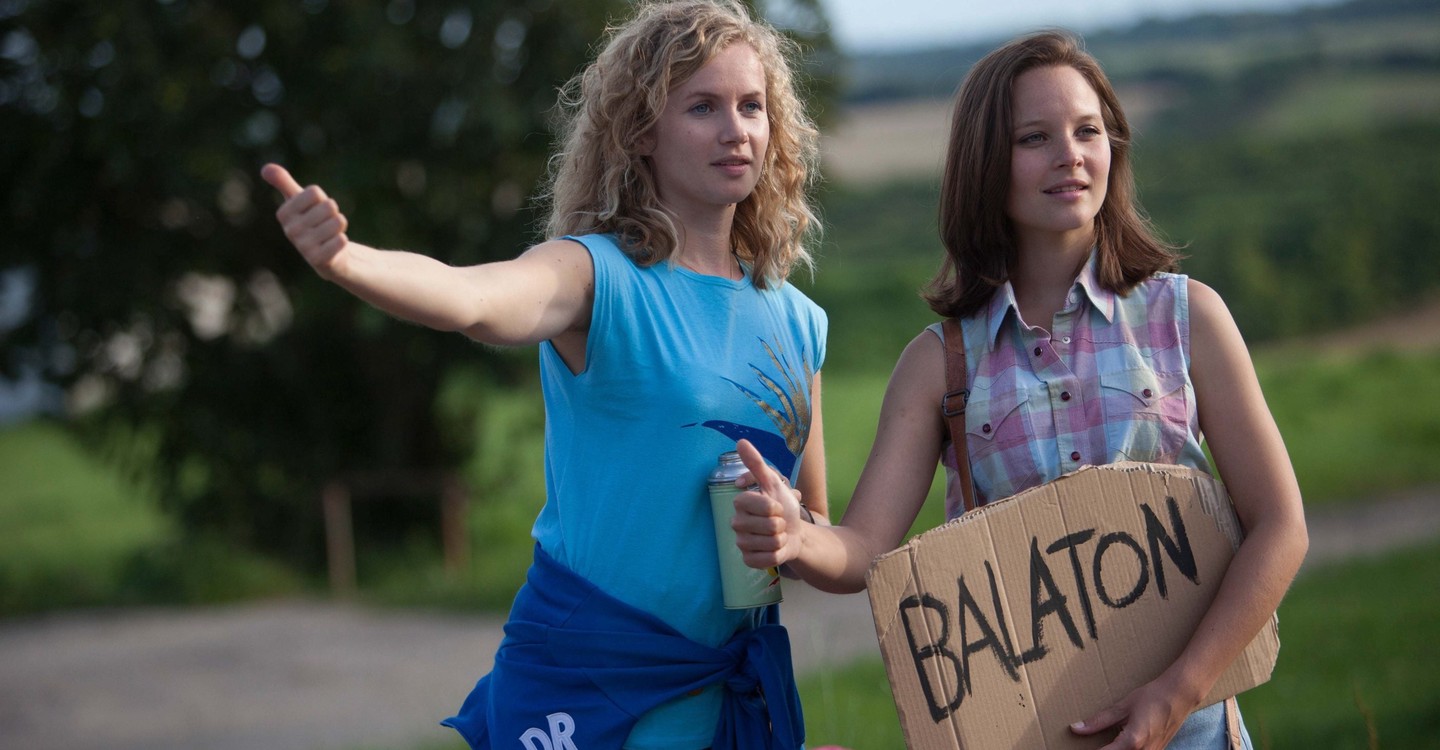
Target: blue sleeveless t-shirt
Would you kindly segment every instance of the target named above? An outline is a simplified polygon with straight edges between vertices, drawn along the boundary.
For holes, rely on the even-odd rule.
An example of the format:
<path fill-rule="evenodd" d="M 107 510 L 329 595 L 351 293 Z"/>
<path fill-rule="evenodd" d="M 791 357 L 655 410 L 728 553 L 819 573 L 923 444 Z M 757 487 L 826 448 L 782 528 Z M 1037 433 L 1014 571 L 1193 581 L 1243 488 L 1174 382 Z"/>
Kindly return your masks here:
<path fill-rule="evenodd" d="M 775 467 L 795 481 L 810 427 L 810 389 L 824 359 L 827 318 L 821 309 L 788 283 L 757 290 L 748 273 L 739 281 L 698 274 L 669 262 L 640 268 L 605 234 L 567 238 L 585 245 L 593 259 L 595 288 L 584 371 L 573 374 L 549 342 L 541 344 L 540 367 L 546 414 L 545 449 L 546 503 L 534 524 L 533 537 L 550 556 L 617 599 L 653 614 L 693 641 L 715 647 L 727 641 L 738 629 L 752 626 L 758 610 L 724 610 L 706 479 L 721 452 L 733 450 L 737 438 L 748 438 Z M 720 710 L 720 690 L 714 689 L 663 706 L 642 718 L 626 748 L 705 747 L 713 737 Z"/>

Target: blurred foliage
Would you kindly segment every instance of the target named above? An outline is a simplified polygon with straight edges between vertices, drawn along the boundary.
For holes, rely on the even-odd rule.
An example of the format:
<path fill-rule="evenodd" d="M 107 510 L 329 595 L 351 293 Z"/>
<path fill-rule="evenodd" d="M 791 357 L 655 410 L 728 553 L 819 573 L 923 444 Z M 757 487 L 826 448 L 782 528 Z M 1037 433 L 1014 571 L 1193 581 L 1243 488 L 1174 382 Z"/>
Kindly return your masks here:
<path fill-rule="evenodd" d="M 535 240 L 536 211 L 528 204 L 552 144 L 548 118 L 557 88 L 586 62 L 605 24 L 626 11 L 623 0 L 479 0 L 448 2 L 329 0 L 119 0 L 105 4 L 68 0 L 0 0 L 0 220 L 5 227 L 0 269 L 34 269 L 36 309 L 19 327 L 0 333 L 6 377 L 28 368 L 67 388 L 91 442 L 131 471 L 191 534 L 214 534 L 312 566 L 320 561 L 318 489 L 328 480 L 362 472 L 453 470 L 488 447 L 476 444 L 474 425 L 486 418 L 476 400 L 440 397 L 457 381 L 487 388 L 523 379 L 533 369 L 533 352 L 496 352 L 395 321 L 320 281 L 295 255 L 272 217 L 278 199 L 257 175 L 265 161 L 284 163 L 303 183 L 319 183 L 346 208 L 352 235 L 376 246 L 412 248 L 456 265 L 507 258 Z M 784 25 L 817 53 L 816 77 L 833 53 L 817 0 L 776 0 Z M 379 533 L 401 536 L 381 519 Z"/>
<path fill-rule="evenodd" d="M 1211 141 L 1182 150 L 1173 143 L 1149 145 L 1139 157 L 1144 202 L 1164 232 L 1187 245 L 1183 269 L 1221 292 L 1248 339 L 1261 340 L 1331 330 L 1414 306 L 1440 292 L 1440 266 L 1432 260 L 1440 241 L 1440 218 L 1430 198 L 1440 189 L 1440 156 L 1431 145 L 1440 135 L 1439 117 L 1434 123 L 1397 124 L 1376 129 L 1282 140 L 1249 137 L 1223 142 Z"/>

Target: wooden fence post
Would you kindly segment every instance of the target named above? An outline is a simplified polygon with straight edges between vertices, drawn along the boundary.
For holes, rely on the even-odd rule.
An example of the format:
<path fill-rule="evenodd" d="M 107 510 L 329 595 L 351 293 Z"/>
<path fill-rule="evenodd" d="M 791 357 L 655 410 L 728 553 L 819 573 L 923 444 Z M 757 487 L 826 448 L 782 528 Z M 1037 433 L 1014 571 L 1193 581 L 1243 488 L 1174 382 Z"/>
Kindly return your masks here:
<path fill-rule="evenodd" d="M 328 571 L 332 592 L 344 598 L 349 598 L 354 594 L 356 586 L 356 571 L 351 513 L 351 493 L 343 482 L 335 480 L 327 484 L 322 492 L 322 501 L 326 539 Z"/>
<path fill-rule="evenodd" d="M 465 520 L 468 513 L 469 495 L 465 485 L 455 475 L 390 471 L 355 473 L 333 479 L 323 489 L 321 494 L 329 581 L 332 593 L 343 598 L 353 597 L 357 587 L 356 560 L 352 514 L 352 500 L 365 500 L 377 495 L 437 492 L 439 497 L 441 543 L 445 570 L 452 575 L 462 572 L 469 559 L 468 535 Z"/>

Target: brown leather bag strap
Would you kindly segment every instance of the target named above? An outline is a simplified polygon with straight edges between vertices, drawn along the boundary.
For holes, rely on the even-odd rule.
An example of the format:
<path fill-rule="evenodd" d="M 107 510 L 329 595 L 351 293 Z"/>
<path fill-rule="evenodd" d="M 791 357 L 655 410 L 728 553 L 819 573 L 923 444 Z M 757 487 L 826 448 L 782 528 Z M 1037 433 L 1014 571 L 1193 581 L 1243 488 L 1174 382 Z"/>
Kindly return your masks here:
<path fill-rule="evenodd" d="M 969 394 L 967 364 L 963 328 L 956 318 L 947 318 L 942 325 L 943 338 L 946 351 L 945 365 L 946 375 L 946 390 L 940 405 L 949 432 L 954 461 L 962 487 L 964 511 L 968 512 L 976 507 L 973 481 L 966 440 L 965 413 Z"/>

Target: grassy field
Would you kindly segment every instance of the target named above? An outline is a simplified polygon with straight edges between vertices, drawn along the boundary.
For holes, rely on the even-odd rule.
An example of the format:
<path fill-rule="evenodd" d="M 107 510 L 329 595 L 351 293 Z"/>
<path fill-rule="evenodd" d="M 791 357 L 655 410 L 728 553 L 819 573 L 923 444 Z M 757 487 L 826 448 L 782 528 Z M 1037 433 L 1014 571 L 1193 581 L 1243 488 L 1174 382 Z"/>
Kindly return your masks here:
<path fill-rule="evenodd" d="M 1434 669 L 1433 636 L 1440 624 L 1440 600 L 1433 587 L 1440 578 L 1440 545 L 1434 544 L 1377 558 L 1334 565 L 1311 572 L 1298 581 L 1280 608 L 1282 650 L 1271 681 L 1241 696 L 1242 710 L 1256 750 L 1364 750 L 1376 748 L 1440 748 L 1440 672 Z M 807 734 L 812 744 L 835 743 L 857 750 L 886 750 L 904 746 L 882 663 L 877 659 L 858 662 L 848 668 L 802 680 L 801 690 L 806 712 Z"/>
<path fill-rule="evenodd" d="M 295 592 L 302 585 L 295 575 L 282 568 L 236 550 L 219 540 L 183 540 L 142 488 L 129 483 L 78 446 L 71 435 L 56 424 L 40 422 L 0 431 L 0 570 L 0 615 L 84 606 L 171 602 L 207 603 Z"/>
<path fill-rule="evenodd" d="M 0 431 L 0 475 L 7 477 L 0 495 L 0 615 L 69 607 L 139 603 L 201 603 L 287 593 L 322 585 L 213 540 L 182 540 L 140 487 L 129 485 L 82 449 L 57 425 L 41 422 Z M 1440 350 L 1323 356 L 1284 350 L 1257 356 L 1262 383 L 1288 445 L 1309 506 L 1364 501 L 1376 493 L 1440 482 L 1440 465 L 1429 459 L 1440 451 L 1440 400 L 1393 398 L 1394 393 L 1440 393 Z M 473 460 L 467 474 L 478 496 L 470 517 L 472 563 L 462 576 L 444 574 L 433 536 L 420 536 L 391 550 L 361 550 L 358 558 L 362 595 L 377 603 L 496 610 L 505 607 L 522 578 L 531 550 L 527 532 L 541 501 L 540 417 L 535 395 L 491 394 L 489 398 L 505 406 L 487 411 L 485 444 L 499 447 Z M 847 374 L 844 370 L 826 374 L 824 400 L 832 514 L 840 517 L 868 454 L 888 374 L 878 371 Z M 915 529 L 931 528 L 942 520 L 938 481 Z"/>
<path fill-rule="evenodd" d="M 138 550 L 162 546 L 173 536 L 170 528 L 141 492 L 129 486 L 91 457 L 81 452 L 64 432 L 52 425 L 37 424 L 0 431 L 0 474 L 5 477 L 0 499 L 0 612 L 32 608 L 50 608 L 110 597 L 119 586 L 119 563 Z"/>
<path fill-rule="evenodd" d="M 1275 138 L 1306 137 L 1325 132 L 1343 132 L 1395 120 L 1435 120 L 1440 114 L 1440 72 L 1413 72 L 1406 75 L 1361 73 L 1344 76 L 1317 76 L 1299 81 L 1265 109 L 1248 127 L 1254 132 Z"/>
<path fill-rule="evenodd" d="M 1377 493 L 1440 482 L 1433 455 L 1440 446 L 1440 400 L 1432 398 L 1400 399 L 1395 394 L 1440 393 L 1440 352 L 1406 354 L 1392 351 L 1319 362 L 1286 351 L 1256 358 L 1268 402 L 1285 437 L 1307 504 L 1313 506 L 1363 499 Z"/>

